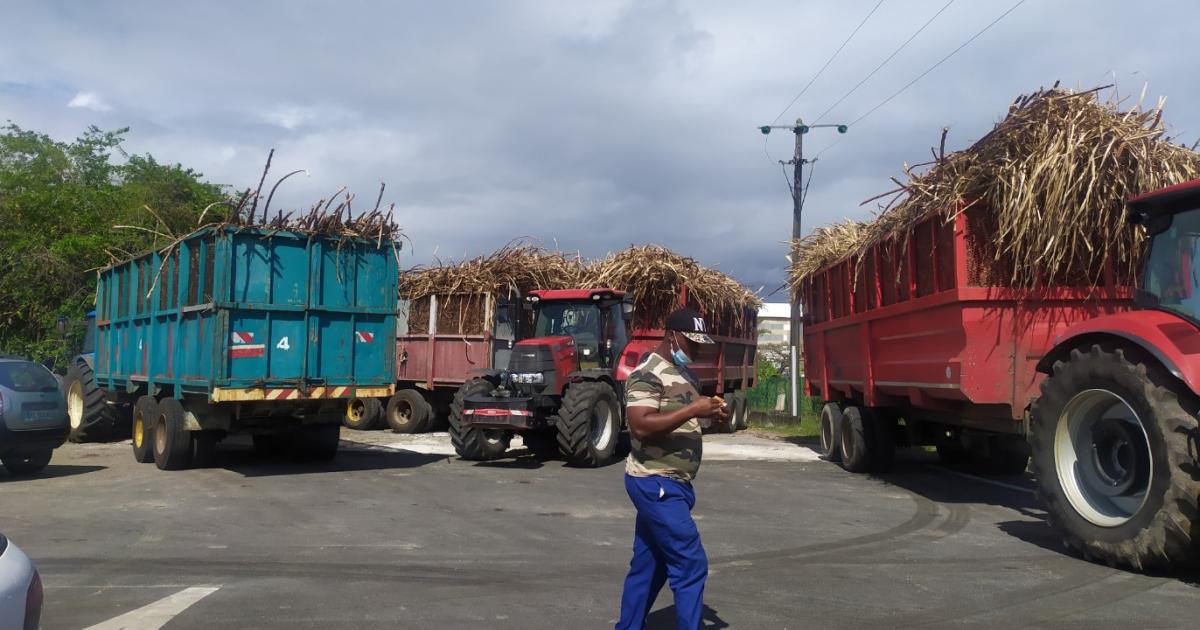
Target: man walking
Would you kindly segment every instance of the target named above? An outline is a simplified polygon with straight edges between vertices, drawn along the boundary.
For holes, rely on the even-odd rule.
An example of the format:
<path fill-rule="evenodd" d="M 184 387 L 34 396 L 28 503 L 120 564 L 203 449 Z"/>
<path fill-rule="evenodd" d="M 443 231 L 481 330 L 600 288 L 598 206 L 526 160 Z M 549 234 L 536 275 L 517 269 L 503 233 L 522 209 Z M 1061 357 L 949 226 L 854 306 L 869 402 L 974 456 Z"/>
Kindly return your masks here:
<path fill-rule="evenodd" d="M 675 311 L 667 318 L 664 338 L 630 376 L 626 385 L 627 420 L 632 439 L 632 449 L 626 464 L 625 487 L 637 511 L 633 556 L 623 590 L 618 630 L 641 629 L 661 587 L 669 580 L 674 596 L 678 628 L 692 630 L 700 627 L 708 565 L 697 527 L 690 514 L 696 500 L 692 484 L 701 462 L 702 434 L 699 419 L 713 417 L 726 422 L 729 416 L 718 398 L 700 396 L 698 382 L 687 366 L 696 355 L 700 344 L 712 344 L 699 313 L 687 308 Z"/>

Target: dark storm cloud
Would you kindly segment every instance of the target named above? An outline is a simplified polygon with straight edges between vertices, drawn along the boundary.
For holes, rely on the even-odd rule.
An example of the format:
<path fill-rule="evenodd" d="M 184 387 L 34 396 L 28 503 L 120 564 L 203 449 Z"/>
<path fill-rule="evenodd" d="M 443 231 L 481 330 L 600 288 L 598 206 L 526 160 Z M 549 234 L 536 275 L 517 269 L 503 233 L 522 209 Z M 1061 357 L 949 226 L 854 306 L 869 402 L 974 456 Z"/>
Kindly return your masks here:
<path fill-rule="evenodd" d="M 657 241 L 732 273 L 755 289 L 781 284 L 791 202 L 777 160 L 790 157 L 791 134 L 774 133 L 766 143 L 753 127 L 771 121 L 875 2 L 648 2 L 272 3 L 28 3 L 5 8 L 7 21 L 22 24 L 0 41 L 0 113 L 21 125 L 70 138 L 89 124 L 133 127 L 126 149 L 193 166 L 219 182 L 241 187 L 255 182 L 268 148 L 277 147 L 276 173 L 307 167 L 312 177 L 291 179 L 280 192 L 285 203 L 304 204 L 348 184 L 369 205 L 383 180 L 414 245 L 408 262 L 474 255 L 523 236 L 592 256 L 635 242 Z M 1167 120 L 1195 137 L 1200 130 L 1191 54 L 1180 50 L 1200 9 L 1188 1 L 1141 3 L 1141 14 L 1171 16 L 1128 32 L 1124 2 L 1030 1 L 937 70 L 854 128 L 817 161 L 806 210 L 806 227 L 871 213 L 857 203 L 888 188 L 904 162 L 923 162 L 943 126 L 951 126 L 950 148 L 962 148 L 987 131 L 1015 96 L 1060 79 L 1069 86 L 1087 87 L 1117 81 L 1122 93 L 1136 95 L 1148 80 L 1151 95 L 1170 94 Z M 886 2 L 812 88 L 781 120 L 815 116 L 864 75 L 945 3 L 941 0 Z M 924 70 L 1008 7 L 1011 3 L 959 0 L 885 69 L 829 116 L 830 121 L 851 121 Z M 838 139 L 835 133 L 813 133 L 805 143 L 810 157 Z"/>

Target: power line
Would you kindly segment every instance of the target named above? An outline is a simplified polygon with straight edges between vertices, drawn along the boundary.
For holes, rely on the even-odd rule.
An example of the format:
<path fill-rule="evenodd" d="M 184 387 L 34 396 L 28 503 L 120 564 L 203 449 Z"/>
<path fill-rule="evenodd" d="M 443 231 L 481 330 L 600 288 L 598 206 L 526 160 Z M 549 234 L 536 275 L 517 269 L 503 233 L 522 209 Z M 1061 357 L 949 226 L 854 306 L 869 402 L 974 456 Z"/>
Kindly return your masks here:
<path fill-rule="evenodd" d="M 948 8 L 957 0 L 950 0 L 886 58 L 860 81 L 817 117 L 814 122 L 819 122 L 828 114 L 856 91 L 894 58 Z"/>
<path fill-rule="evenodd" d="M 801 90 L 770 124 L 774 124 L 780 120 L 787 112 L 806 92 L 811 86 L 823 73 L 869 19 L 883 3 L 884 0 L 880 0 L 835 51 L 818 71 Z"/>
<path fill-rule="evenodd" d="M 865 119 L 884 106 L 934 70 L 1002 20 L 1025 2 L 1027 0 L 1018 0 L 1015 4 L 987 25 L 973 35 L 966 41 L 894 93 L 850 123 L 852 127 Z"/>

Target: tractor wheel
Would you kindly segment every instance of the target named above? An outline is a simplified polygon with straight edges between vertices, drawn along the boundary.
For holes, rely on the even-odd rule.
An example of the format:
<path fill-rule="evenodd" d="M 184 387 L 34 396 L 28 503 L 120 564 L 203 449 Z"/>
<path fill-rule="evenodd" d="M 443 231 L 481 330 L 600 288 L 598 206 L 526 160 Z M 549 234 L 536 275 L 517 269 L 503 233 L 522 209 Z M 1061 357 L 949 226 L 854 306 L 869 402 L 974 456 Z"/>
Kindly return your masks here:
<path fill-rule="evenodd" d="M 0 462 L 13 476 L 21 476 L 34 474 L 43 470 L 49 464 L 54 450 L 49 447 L 34 451 L 13 451 L 0 458 Z"/>
<path fill-rule="evenodd" d="M 1063 534 L 1065 544 L 1092 560 L 1144 570 L 1162 570 L 1196 566 L 1197 552 L 1192 537 L 1200 512 L 1200 483 L 1196 476 L 1197 413 L 1200 402 L 1152 359 L 1140 351 L 1094 345 L 1089 349 L 1074 349 L 1066 360 L 1055 362 L 1052 373 L 1042 384 L 1040 397 L 1032 407 L 1029 439 L 1039 496 L 1053 525 Z"/>
<path fill-rule="evenodd" d="M 325 423 L 293 427 L 292 432 L 288 437 L 289 447 L 288 456 L 295 461 L 316 462 L 327 462 L 335 458 L 340 444 L 340 425 L 335 423 Z"/>
<path fill-rule="evenodd" d="M 461 385 L 454 397 L 449 418 L 449 433 L 456 452 L 462 459 L 477 461 L 493 460 L 501 457 L 508 448 L 511 437 L 509 433 L 501 430 L 486 430 L 474 427 L 466 427 L 462 424 L 465 396 L 489 393 L 496 386 L 486 379 L 472 379 Z"/>
<path fill-rule="evenodd" d="M 157 401 L 151 396 L 145 395 L 138 398 L 133 408 L 132 435 L 132 443 L 134 458 L 139 463 L 150 463 L 154 461 L 154 433 L 153 428 L 157 419 Z"/>
<path fill-rule="evenodd" d="M 820 419 L 820 440 L 822 455 L 828 462 L 841 462 L 841 432 L 843 421 L 842 409 L 835 403 L 826 403 L 822 409 Z"/>
<path fill-rule="evenodd" d="M 586 467 L 597 467 L 607 465 L 616 459 L 621 428 L 621 412 L 614 389 L 604 382 L 584 382 L 571 385 L 565 393 L 559 413 L 558 438 L 559 449 L 571 465 Z"/>
<path fill-rule="evenodd" d="M 383 406 L 379 399 L 373 398 L 361 398 L 356 397 L 348 399 L 345 413 L 341 423 L 348 428 L 362 431 L 374 429 L 383 415 Z"/>
<path fill-rule="evenodd" d="M 185 411 L 179 400 L 172 398 L 164 398 L 157 403 L 152 432 L 153 440 L 153 455 L 156 466 L 162 470 L 178 470 L 188 468 L 192 465 L 192 434 L 184 426 Z"/>
<path fill-rule="evenodd" d="M 386 414 L 387 423 L 394 433 L 418 433 L 426 431 L 431 422 L 432 407 L 419 391 L 414 389 L 401 389 L 392 396 L 387 405 Z"/>
<path fill-rule="evenodd" d="M 98 386 L 92 368 L 82 361 L 75 361 L 70 366 L 63 382 L 70 425 L 69 439 L 73 442 L 82 442 L 111 440 L 120 437 L 123 427 L 120 426 L 118 409 L 108 404 L 105 391 Z"/>

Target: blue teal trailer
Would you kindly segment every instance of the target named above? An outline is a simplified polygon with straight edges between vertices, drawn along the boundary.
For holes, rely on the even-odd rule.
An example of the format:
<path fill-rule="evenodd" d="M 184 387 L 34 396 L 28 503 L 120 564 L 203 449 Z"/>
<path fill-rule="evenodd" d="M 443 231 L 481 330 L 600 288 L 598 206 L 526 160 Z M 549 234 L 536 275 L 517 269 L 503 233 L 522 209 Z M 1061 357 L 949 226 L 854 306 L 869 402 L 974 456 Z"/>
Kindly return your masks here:
<path fill-rule="evenodd" d="M 398 269 L 391 242 L 366 238 L 230 226 L 210 226 L 191 233 L 166 250 L 148 253 L 102 270 L 99 274 L 92 364 L 94 387 L 104 391 L 105 406 L 130 406 L 135 457 L 167 469 L 206 464 L 216 443 L 228 433 L 251 433 L 257 448 L 287 447 L 305 459 L 329 459 L 337 452 L 339 426 L 350 398 L 386 398 L 394 393 Z M 87 383 L 82 385 L 79 404 L 87 405 Z"/>

